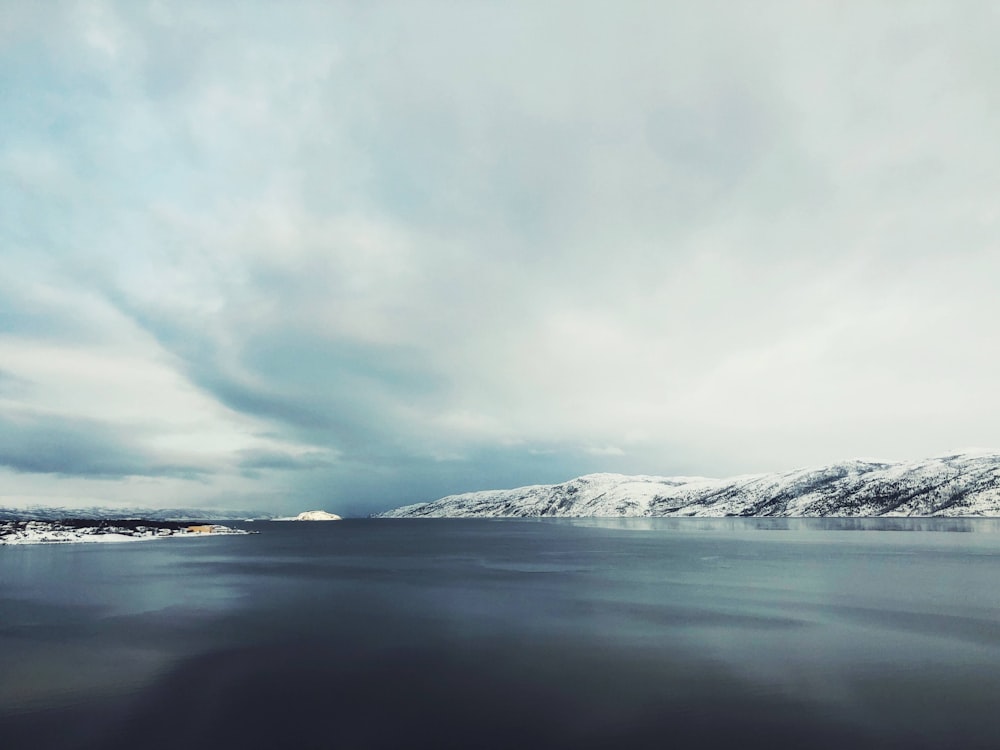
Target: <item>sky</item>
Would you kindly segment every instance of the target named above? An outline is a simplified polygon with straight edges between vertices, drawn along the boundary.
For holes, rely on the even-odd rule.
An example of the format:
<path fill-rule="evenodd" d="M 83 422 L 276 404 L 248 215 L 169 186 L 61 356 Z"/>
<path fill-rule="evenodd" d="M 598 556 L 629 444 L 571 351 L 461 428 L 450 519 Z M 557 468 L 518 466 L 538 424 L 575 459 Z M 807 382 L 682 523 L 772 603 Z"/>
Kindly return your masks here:
<path fill-rule="evenodd" d="M 592 472 L 716 476 L 780 470 L 853 458 L 911 459 L 966 449 L 1000 449 L 1000 45 L 1000 10 L 993 2 L 637 2 L 157 2 L 0 2 L 0 504 L 241 508 L 281 513 L 316 508 L 357 516 L 462 491 L 555 482 Z"/>

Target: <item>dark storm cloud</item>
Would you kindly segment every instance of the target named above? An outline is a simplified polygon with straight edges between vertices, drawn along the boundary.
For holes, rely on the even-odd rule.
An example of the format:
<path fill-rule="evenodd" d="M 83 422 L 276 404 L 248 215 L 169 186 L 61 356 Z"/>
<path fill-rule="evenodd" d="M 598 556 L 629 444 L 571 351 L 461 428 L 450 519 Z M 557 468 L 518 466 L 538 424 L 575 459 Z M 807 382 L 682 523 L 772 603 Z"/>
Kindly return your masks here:
<path fill-rule="evenodd" d="M 185 363 L 185 371 L 191 381 L 233 410 L 267 421 L 285 433 L 323 442 L 347 458 L 382 461 L 401 451 L 392 434 L 407 427 L 392 418 L 397 406 L 385 399 L 386 390 L 411 399 L 428 398 L 440 389 L 440 378 L 420 369 L 411 347 L 380 347 L 362 342 L 332 341 L 319 337 L 310 338 L 297 326 L 230 331 L 239 349 L 228 361 L 219 361 L 211 334 L 199 328 L 147 314 L 130 302 L 120 308 Z M 259 465 L 249 468 L 285 468 Z M 259 292 L 271 294 L 266 286 Z"/>
<path fill-rule="evenodd" d="M 62 418 L 29 417 L 15 418 L 0 416 L 0 465 L 18 472 L 101 478 L 122 478 L 130 476 L 169 477 L 188 479 L 196 478 L 212 471 L 206 467 L 162 463 L 160 458 L 143 452 L 130 444 L 129 434 L 95 421 L 69 420 Z"/>
<path fill-rule="evenodd" d="M 253 472 L 259 476 L 259 469 L 273 469 L 285 471 L 310 471 L 321 468 L 327 468 L 331 466 L 332 462 L 329 456 L 318 453 L 309 453 L 301 455 L 296 455 L 285 452 L 269 452 L 258 450 L 241 452 L 239 466 L 246 472 Z"/>

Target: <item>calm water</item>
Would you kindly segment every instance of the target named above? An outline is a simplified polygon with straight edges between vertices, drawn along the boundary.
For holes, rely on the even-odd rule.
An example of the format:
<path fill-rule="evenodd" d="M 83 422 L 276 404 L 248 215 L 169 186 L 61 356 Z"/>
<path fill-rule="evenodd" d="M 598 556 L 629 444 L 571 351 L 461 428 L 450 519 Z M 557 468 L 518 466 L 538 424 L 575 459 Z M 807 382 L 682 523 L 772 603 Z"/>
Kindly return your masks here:
<path fill-rule="evenodd" d="M 103 545 L 0 547 L 0 744 L 5 748 L 363 748 L 962 747 L 1000 747 L 1000 523 L 992 521 L 661 520 L 605 521 L 470 521 L 400 520 L 254 524 L 261 535 Z"/>

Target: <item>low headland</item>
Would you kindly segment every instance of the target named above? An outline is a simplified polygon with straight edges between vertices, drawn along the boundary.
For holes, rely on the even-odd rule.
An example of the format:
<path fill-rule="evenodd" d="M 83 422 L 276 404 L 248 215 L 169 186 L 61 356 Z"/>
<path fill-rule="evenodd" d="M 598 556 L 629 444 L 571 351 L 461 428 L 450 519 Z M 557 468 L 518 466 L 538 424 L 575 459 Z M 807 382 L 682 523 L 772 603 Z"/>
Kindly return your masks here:
<path fill-rule="evenodd" d="M 0 544 L 12 545 L 21 544 L 93 542 L 109 543 L 180 537 L 197 537 L 211 535 L 238 535 L 258 533 L 214 523 L 193 523 L 189 521 L 157 521 L 145 519 L 118 519 L 66 518 L 57 520 L 27 519 L 0 520 Z"/>

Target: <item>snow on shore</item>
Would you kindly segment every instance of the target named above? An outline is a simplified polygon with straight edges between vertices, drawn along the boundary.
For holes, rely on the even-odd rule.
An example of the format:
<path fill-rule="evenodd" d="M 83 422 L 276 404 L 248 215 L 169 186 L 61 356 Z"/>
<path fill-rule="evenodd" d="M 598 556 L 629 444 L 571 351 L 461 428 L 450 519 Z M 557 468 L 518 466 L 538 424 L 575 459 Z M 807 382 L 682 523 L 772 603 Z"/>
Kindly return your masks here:
<path fill-rule="evenodd" d="M 106 522 L 94 525 L 81 525 L 69 522 L 31 520 L 27 521 L 0 521 L 0 544 L 13 545 L 55 543 L 117 543 L 171 537 L 196 537 L 223 534 L 244 534 L 257 533 L 219 525 L 166 526 L 131 522 Z"/>

